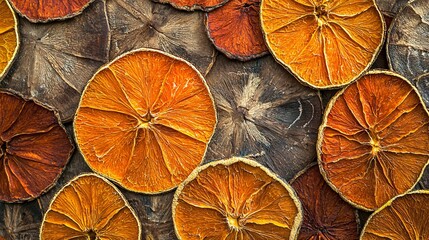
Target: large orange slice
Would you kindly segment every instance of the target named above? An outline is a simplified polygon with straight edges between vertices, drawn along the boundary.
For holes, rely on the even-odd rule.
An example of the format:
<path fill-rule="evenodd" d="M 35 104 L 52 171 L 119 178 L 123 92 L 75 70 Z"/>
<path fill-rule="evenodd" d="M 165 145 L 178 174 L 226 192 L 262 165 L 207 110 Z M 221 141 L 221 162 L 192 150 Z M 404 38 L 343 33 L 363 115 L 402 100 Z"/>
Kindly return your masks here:
<path fill-rule="evenodd" d="M 17 27 L 18 21 L 14 13 L 7 0 L 0 0 L 0 62 L 0 81 L 3 78 L 9 69 L 14 59 L 19 47 L 19 40 Z"/>
<path fill-rule="evenodd" d="M 122 56 L 97 72 L 84 91 L 74 122 L 76 137 L 81 151 L 89 166 L 95 171 L 117 182 L 125 188 L 134 191 L 148 193 L 157 193 L 175 188 L 179 184 L 200 164 L 205 153 L 207 144 L 213 133 L 216 122 L 216 117 L 212 97 L 201 74 L 193 67 L 183 60 L 155 50 L 138 50 Z"/>
<path fill-rule="evenodd" d="M 385 27 L 382 17 L 373 0 L 262 0 L 261 7 L 261 19 L 262 27 L 268 48 L 279 62 L 285 66 L 300 80 L 307 85 L 317 88 L 331 88 L 343 86 L 354 80 L 366 70 L 367 70 L 374 61 L 383 43 Z"/>
<path fill-rule="evenodd" d="M 173 219 L 177 236 L 181 240 L 214 239 L 240 240 L 261 239 L 271 240 L 290 239 L 296 239 L 296 235 L 302 220 L 301 206 L 292 188 L 277 177 L 270 171 L 256 162 L 241 158 L 231 158 L 231 159 L 212 162 L 196 169 L 187 180 L 180 185 L 176 191 L 173 203 Z"/>
<path fill-rule="evenodd" d="M 319 165 L 322 173 L 330 185 L 345 199 L 355 206 L 365 210 L 374 210 L 380 207 L 393 197 L 408 191 L 417 183 L 429 159 L 429 116 L 420 96 L 412 85 L 404 78 L 394 73 L 386 71 L 372 71 L 337 94 L 328 105 L 319 133 L 319 138 L 317 146 Z"/>

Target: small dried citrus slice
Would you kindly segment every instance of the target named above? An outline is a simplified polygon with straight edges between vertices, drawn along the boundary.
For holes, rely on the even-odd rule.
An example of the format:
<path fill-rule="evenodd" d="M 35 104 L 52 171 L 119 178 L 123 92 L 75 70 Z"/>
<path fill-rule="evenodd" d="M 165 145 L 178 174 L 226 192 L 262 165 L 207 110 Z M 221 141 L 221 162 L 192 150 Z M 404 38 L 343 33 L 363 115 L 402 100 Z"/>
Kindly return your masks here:
<path fill-rule="evenodd" d="M 0 91 L 0 200 L 8 202 L 14 202 L 33 199 L 39 196 L 50 188 L 56 181 L 62 172 L 70 157 L 74 148 L 63 127 L 59 121 L 58 116 L 54 111 L 30 100 L 25 100 L 11 93 Z"/>
<path fill-rule="evenodd" d="M 322 173 L 330 185 L 345 199 L 357 207 L 366 210 L 373 210 L 380 207 L 393 197 L 408 191 L 417 183 L 428 161 L 429 155 L 429 117 L 420 96 L 412 85 L 404 78 L 394 73 L 386 71 L 372 71 L 337 94 L 328 105 L 319 133 L 319 138 L 317 146 L 319 164 Z"/>
<path fill-rule="evenodd" d="M 221 7 L 206 14 L 206 25 L 209 37 L 218 50 L 220 51 L 230 58 L 236 59 L 244 61 L 259 57 L 267 53 L 268 51 L 262 34 L 259 17 L 260 9 L 260 0 L 231 0 Z"/>
<path fill-rule="evenodd" d="M 0 0 L 0 53 L 0 81 L 4 77 L 14 60 L 19 47 L 19 40 L 17 27 L 18 21 L 14 13 L 7 0 Z"/>
<path fill-rule="evenodd" d="M 136 192 L 157 193 L 173 189 L 184 180 L 201 162 L 206 150 L 207 144 L 213 133 L 216 122 L 216 116 L 212 98 L 203 78 L 197 70 L 185 61 L 162 52 L 154 50 L 137 50 L 121 56 L 97 72 L 84 91 L 74 122 L 76 138 L 82 153 L 89 166 L 95 171 L 117 182 L 125 188 Z"/>
<path fill-rule="evenodd" d="M 181 10 L 192 11 L 197 10 L 210 11 L 226 3 L 229 0 L 154 0 L 154 1 L 162 3 L 168 3 L 174 7 Z"/>
<path fill-rule="evenodd" d="M 261 7 L 261 18 L 262 28 L 268 47 L 277 60 L 295 74 L 297 78 L 307 85 L 317 88 L 331 88 L 343 86 L 354 80 L 370 67 L 380 50 L 384 39 L 384 32 L 385 26 L 382 17 L 373 0 L 323 0 L 317 1 L 299 0 L 262 0 Z"/>
<path fill-rule="evenodd" d="M 303 222 L 297 239 L 324 239 L 329 240 L 340 239 L 357 240 L 359 237 L 357 211 L 330 188 L 321 175 L 317 164 L 312 164 L 301 172 L 291 181 L 291 185 L 294 189 L 301 202 L 303 209 Z"/>
<path fill-rule="evenodd" d="M 429 239 L 429 228 L 426 226 L 429 221 L 429 190 L 419 190 L 394 198 L 372 214 L 368 220 L 361 234 L 361 240 L 408 239 Z"/>
<path fill-rule="evenodd" d="M 86 239 L 140 239 L 141 229 L 140 224 L 134 212 L 118 189 L 111 183 L 107 180 L 94 174 L 82 174 L 69 182 L 65 187 L 61 189 L 53 199 L 49 208 L 44 217 L 41 228 L 40 235 L 40 240 Z"/>
<path fill-rule="evenodd" d="M 226 160 L 216 161 L 197 168 L 186 181 L 181 184 L 176 191 L 173 203 L 173 221 L 178 238 L 184 240 L 211 239 L 234 239 L 238 240 L 255 239 L 277 240 L 282 239 L 295 239 L 302 219 L 301 205 L 292 188 L 277 177 L 266 168 L 254 161 L 241 158 L 233 158 Z"/>

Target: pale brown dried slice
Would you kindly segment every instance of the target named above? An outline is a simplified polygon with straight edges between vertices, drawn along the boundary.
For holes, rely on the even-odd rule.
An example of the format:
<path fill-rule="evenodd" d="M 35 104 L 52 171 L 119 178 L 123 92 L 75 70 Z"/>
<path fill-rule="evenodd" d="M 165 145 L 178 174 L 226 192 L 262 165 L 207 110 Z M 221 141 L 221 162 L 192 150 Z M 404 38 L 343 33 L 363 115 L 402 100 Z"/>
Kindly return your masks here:
<path fill-rule="evenodd" d="M 18 21 L 16 16 L 14 12 L 10 6 L 7 0 L 0 0 L 0 54 L 0 82 L 8 71 L 16 57 L 19 47 L 20 43 L 18 29 Z"/>
<path fill-rule="evenodd" d="M 0 239 L 11 240 L 22 239 L 27 240 L 34 239 L 38 239 L 39 235 L 39 231 L 41 220 L 43 216 L 38 207 L 37 200 L 28 202 L 17 204 L 0 203 Z"/>
<path fill-rule="evenodd" d="M 420 76 L 416 79 L 415 84 L 426 105 L 427 108 L 429 108 L 429 73 L 427 73 Z"/>
<path fill-rule="evenodd" d="M 311 162 L 316 156 L 315 148 L 317 132 L 321 121 L 322 107 L 318 91 L 302 86 L 281 66 L 275 62 L 273 58 L 269 56 L 247 62 L 233 61 L 222 55 L 218 55 L 215 64 L 207 77 L 207 81 L 215 100 L 218 116 L 218 125 L 207 152 L 205 162 L 237 156 L 253 156 L 259 162 L 278 174 L 285 179 L 289 180 Z"/>
<path fill-rule="evenodd" d="M 180 11 L 163 4 L 155 3 L 149 0 L 142 0 L 138 1 L 128 0 L 107 1 L 107 10 L 112 37 L 111 37 L 110 60 L 126 52 L 143 47 L 148 48 L 158 49 L 182 58 L 190 62 L 204 75 L 209 71 L 214 59 L 216 51 L 208 39 L 203 21 L 204 15 L 200 12 L 193 13 Z"/>
<path fill-rule="evenodd" d="M 376 3 L 381 12 L 385 15 L 391 18 L 395 17 L 405 4 L 408 3 L 408 0 L 375 0 Z"/>
<path fill-rule="evenodd" d="M 22 43 L 17 59 L 13 65 L 7 78 L 3 81 L 1 86 L 13 89 L 27 97 L 31 97 L 56 108 L 59 112 L 63 122 L 71 120 L 76 110 L 83 88 L 94 73 L 102 64 L 108 61 L 109 35 L 104 1 L 97 0 L 82 14 L 69 20 L 44 24 L 34 24 L 25 19 L 20 19 L 19 29 Z"/>

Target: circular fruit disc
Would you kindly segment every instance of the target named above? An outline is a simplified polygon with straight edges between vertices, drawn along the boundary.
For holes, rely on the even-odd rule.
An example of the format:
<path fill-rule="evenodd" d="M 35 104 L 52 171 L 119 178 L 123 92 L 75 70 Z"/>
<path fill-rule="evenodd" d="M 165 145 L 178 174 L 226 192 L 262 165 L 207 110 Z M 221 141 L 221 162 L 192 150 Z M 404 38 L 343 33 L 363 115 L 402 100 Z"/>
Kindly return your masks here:
<path fill-rule="evenodd" d="M 57 114 L 53 111 L 38 104 L 30 100 L 27 101 L 10 93 L 0 91 L 0 98 L 0 188 L 0 200 L 8 202 L 14 202 L 33 199 L 45 192 L 55 183 L 69 159 L 72 153 L 74 148 L 63 127 L 58 120 Z"/>
<path fill-rule="evenodd" d="M 68 121 L 72 119 L 78 105 L 81 94 L 85 85 L 99 67 L 108 60 L 109 39 L 108 26 L 105 10 L 105 5 L 103 1 L 95 1 L 82 15 L 66 21 L 43 24 L 35 24 L 20 18 L 21 50 L 7 77 L 3 81 L 2 86 L 13 89 L 27 97 L 36 99 L 58 109 L 62 121 Z"/>
<path fill-rule="evenodd" d="M 303 222 L 299 234 L 298 239 L 342 239 L 357 240 L 359 237 L 357 211 L 330 188 L 321 175 L 317 164 L 313 164 L 301 172 L 291 181 L 291 185 L 294 189 L 301 202 L 303 209 Z"/>
<path fill-rule="evenodd" d="M 429 108 L 429 73 L 419 76 L 416 80 L 416 86 L 424 101 L 427 108 Z"/>
<path fill-rule="evenodd" d="M 317 149 L 320 168 L 326 180 L 345 199 L 357 207 L 366 210 L 374 210 L 380 207 L 390 199 L 411 189 L 418 181 L 428 161 L 429 151 L 429 116 L 420 97 L 415 89 L 402 77 L 389 71 L 372 71 L 361 78 L 336 95 L 328 105 L 320 130 Z"/>
<path fill-rule="evenodd" d="M 262 28 L 268 47 L 277 60 L 286 67 L 300 80 L 311 87 L 323 89 L 341 87 L 358 78 L 363 72 L 367 70 L 374 61 L 381 48 L 384 38 L 384 21 L 373 0 L 344 0 L 322 1 L 270 0 L 263 0 L 261 4 L 261 18 Z"/>
<path fill-rule="evenodd" d="M 93 0 L 63 0 L 60 2 L 49 0 L 8 0 L 16 11 L 23 16 L 32 22 L 45 22 L 55 20 L 60 20 L 70 18 L 80 14 Z"/>
<path fill-rule="evenodd" d="M 116 187 L 107 180 L 94 174 L 82 174 L 71 181 L 57 193 L 44 217 L 40 233 L 40 240 L 85 239 L 140 239 L 141 231 L 141 227 L 134 212 L 131 208 L 126 200 Z"/>
<path fill-rule="evenodd" d="M 140 48 L 149 48 L 158 49 L 182 58 L 190 62 L 204 75 L 209 71 L 213 63 L 216 51 L 208 39 L 203 21 L 204 15 L 200 12 L 189 13 L 177 10 L 167 5 L 152 2 L 149 0 L 115 0 L 107 2 L 107 10 L 111 32 L 111 39 L 110 58 L 113 59 L 128 51 Z"/>
<path fill-rule="evenodd" d="M 0 0 L 0 53 L 0 82 L 6 74 L 15 58 L 17 52 L 19 47 L 19 39 L 17 27 L 18 21 L 13 11 L 6 0 Z"/>
<path fill-rule="evenodd" d="M 409 80 L 413 80 L 423 74 L 429 72 L 429 5 L 427 0 L 415 0 L 405 5 L 393 21 L 389 30 L 387 40 L 387 51 L 390 68 L 404 76 Z"/>
<path fill-rule="evenodd" d="M 259 17 L 260 9 L 260 0 L 231 0 L 223 6 L 211 12 L 207 13 L 206 18 L 206 27 L 210 38 L 216 48 L 230 58 L 245 61 L 261 56 L 267 53 L 269 53 L 262 35 Z"/>
<path fill-rule="evenodd" d="M 290 179 L 316 158 L 315 148 L 318 129 L 321 122 L 322 108 L 318 92 L 314 90 L 301 85 L 282 67 L 269 56 L 244 63 L 230 60 L 222 55 L 218 55 L 215 65 L 207 77 L 207 81 L 216 103 L 219 121 L 214 135 L 207 152 L 206 161 L 210 161 L 238 156 L 254 156 L 258 162 L 266 166 L 286 180 Z"/>
<path fill-rule="evenodd" d="M 86 88 L 81 100 L 74 123 L 77 142 L 84 157 L 91 168 L 95 171 L 117 182 L 126 189 L 134 191 L 153 194 L 173 189 L 184 180 L 201 162 L 205 153 L 207 145 L 213 133 L 216 122 L 216 115 L 212 98 L 203 78 L 196 69 L 186 62 L 180 59 L 155 50 L 138 50 L 122 56 L 97 72 Z"/>
<path fill-rule="evenodd" d="M 421 190 L 397 197 L 387 203 L 371 215 L 362 231 L 361 238 L 359 239 L 366 240 L 400 239 L 429 239 L 429 228 L 426 226 L 429 221 L 429 191 Z"/>
<path fill-rule="evenodd" d="M 396 15 L 401 9 L 408 1 L 409 0 L 375 0 L 376 3 L 380 11 L 385 15 L 391 17 L 395 17 Z"/>
<path fill-rule="evenodd" d="M 173 221 L 178 238 L 184 240 L 211 239 L 235 239 L 239 240 L 252 239 L 296 239 L 296 235 L 302 220 L 301 205 L 292 188 L 277 177 L 271 172 L 254 161 L 241 158 L 232 158 L 207 164 L 196 169 L 185 182 L 180 185 L 176 191 L 173 203 Z"/>

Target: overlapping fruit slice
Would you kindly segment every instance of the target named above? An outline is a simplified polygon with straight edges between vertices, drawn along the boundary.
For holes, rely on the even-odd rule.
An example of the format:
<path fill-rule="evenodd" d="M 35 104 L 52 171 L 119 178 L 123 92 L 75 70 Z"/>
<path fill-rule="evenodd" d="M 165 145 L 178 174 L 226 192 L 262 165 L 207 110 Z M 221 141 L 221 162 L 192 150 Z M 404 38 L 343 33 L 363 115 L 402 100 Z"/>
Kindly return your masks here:
<path fill-rule="evenodd" d="M 319 133 L 318 152 L 322 173 L 331 186 L 353 205 L 366 210 L 373 210 L 380 207 L 390 199 L 411 189 L 418 181 L 428 161 L 429 155 L 429 116 L 417 91 L 409 84 L 407 80 L 396 74 L 385 71 L 373 71 L 364 76 L 356 82 L 352 84 L 335 96 L 328 105 L 323 123 Z"/>
<path fill-rule="evenodd" d="M 17 26 L 17 21 L 16 17 L 7 0 L 0 0 L 0 14 L 1 18 L 0 19 L 0 81 L 4 77 L 11 65 L 14 59 L 19 47 L 19 42 Z"/>
<path fill-rule="evenodd" d="M 177 236 L 182 240 L 211 239 L 234 239 L 238 240 L 257 239 L 277 240 L 282 239 L 295 239 L 297 231 L 301 223 L 302 218 L 301 207 L 292 188 L 277 177 L 267 169 L 253 161 L 241 158 L 231 158 L 231 159 L 212 162 L 196 169 L 187 180 L 178 187 L 173 202 L 173 219 Z"/>
<path fill-rule="evenodd" d="M 40 239 L 45 240 L 84 239 L 88 239 L 92 240 L 99 239 L 140 239 L 140 225 L 134 212 L 126 200 L 116 187 L 107 180 L 94 174 L 83 174 L 70 181 L 53 199 L 49 208 L 44 217 L 40 234 Z"/>
<path fill-rule="evenodd" d="M 328 88 L 339 87 L 349 83 L 354 80 L 367 69 L 368 69 L 375 59 L 382 45 L 384 38 L 384 21 L 373 0 L 320 0 L 316 1 L 276 0 L 263 0 L 261 6 L 261 22 L 267 45 L 277 60 L 285 66 L 304 83 L 317 88 Z"/>
<path fill-rule="evenodd" d="M 295 190 L 302 204 L 303 210 L 303 222 L 299 233 L 298 238 L 303 240 L 310 239 L 322 239 L 329 240 L 342 239 L 357 240 L 359 237 L 357 217 L 357 213 L 355 209 L 341 198 L 337 193 L 333 191 L 325 181 L 322 176 L 317 165 L 315 163 L 300 173 L 292 180 L 291 185 Z"/>
<path fill-rule="evenodd" d="M 74 122 L 77 142 L 86 161 L 93 170 L 117 182 L 123 187 L 133 191 L 148 193 L 156 193 L 172 189 L 182 182 L 202 160 L 205 153 L 207 144 L 213 133 L 216 122 L 216 118 L 213 101 L 203 78 L 196 69 L 183 60 L 155 50 L 138 50 L 122 56 L 100 70 L 92 79 L 85 90 Z"/>
<path fill-rule="evenodd" d="M 190 11 L 197 10 L 210 11 L 222 5 L 223 4 L 229 0 L 154 0 L 157 2 L 164 3 L 168 3 L 170 4 L 177 9 Z"/>
<path fill-rule="evenodd" d="M 420 190 L 396 198 L 386 204 L 371 215 L 362 231 L 361 238 L 359 239 L 366 240 L 400 239 L 429 239 L 429 228 L 426 226 L 429 221 L 429 195 L 429 191 L 425 190 Z"/>

